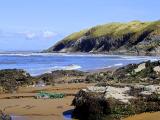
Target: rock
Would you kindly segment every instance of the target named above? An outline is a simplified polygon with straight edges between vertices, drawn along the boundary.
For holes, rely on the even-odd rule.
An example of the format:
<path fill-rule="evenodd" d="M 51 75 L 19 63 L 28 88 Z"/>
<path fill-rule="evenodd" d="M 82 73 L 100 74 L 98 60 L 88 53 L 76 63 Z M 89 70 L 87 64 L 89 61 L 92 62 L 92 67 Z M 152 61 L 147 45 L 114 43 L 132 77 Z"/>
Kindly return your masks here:
<path fill-rule="evenodd" d="M 156 61 L 152 62 L 150 61 L 146 61 L 148 62 L 144 62 L 137 64 L 130 64 L 126 66 L 118 68 L 113 74 L 113 78 L 115 79 L 121 83 L 143 83 L 154 84 L 158 84 L 160 83 L 160 79 L 159 72 L 155 71 L 160 67 L 156 67 L 160 65 L 160 61 Z"/>
<path fill-rule="evenodd" d="M 3 70 L 0 70 L 0 85 L 3 89 L 4 90 L 10 92 L 14 92 L 19 86 L 28 85 L 32 84 L 33 80 L 33 79 L 26 71 L 19 69 L 7 69 Z"/>
<path fill-rule="evenodd" d="M 136 73 L 141 71 L 146 68 L 145 65 L 145 63 L 143 63 L 139 65 L 138 68 L 137 68 L 134 70 Z"/>
<path fill-rule="evenodd" d="M 160 73 L 160 66 L 157 66 L 153 68 L 154 71 Z"/>
<path fill-rule="evenodd" d="M 75 106 L 75 109 L 73 113 L 73 116 L 81 120 L 101 120 L 106 119 L 110 117 L 110 120 L 117 119 L 115 120 L 119 120 L 123 117 L 126 117 L 130 115 L 135 115 L 133 114 L 139 113 L 155 111 L 159 111 L 160 109 L 160 94 L 156 91 L 159 91 L 159 85 L 155 86 L 144 86 L 146 85 L 135 86 L 131 85 L 133 86 L 124 87 L 120 86 L 116 87 L 111 86 L 101 87 L 93 86 L 86 88 L 88 89 L 83 89 L 78 92 L 73 101 L 73 105 Z"/>
<path fill-rule="evenodd" d="M 55 71 L 50 72 L 52 73 L 47 73 L 40 75 L 36 77 L 38 81 L 39 80 L 43 80 L 46 84 L 54 85 L 56 83 L 68 83 L 77 82 L 81 82 L 85 79 L 82 78 L 86 75 L 86 72 L 84 72 L 76 70 L 57 70 Z"/>

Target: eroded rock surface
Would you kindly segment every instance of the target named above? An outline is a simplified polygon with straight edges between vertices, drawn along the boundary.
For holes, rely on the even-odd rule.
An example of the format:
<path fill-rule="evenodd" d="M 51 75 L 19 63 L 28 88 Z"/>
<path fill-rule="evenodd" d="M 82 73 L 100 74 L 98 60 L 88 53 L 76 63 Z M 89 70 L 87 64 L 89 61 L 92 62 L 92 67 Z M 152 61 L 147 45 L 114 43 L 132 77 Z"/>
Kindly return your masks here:
<path fill-rule="evenodd" d="M 73 115 L 73 116 L 78 118 L 81 120 L 85 119 L 86 120 L 102 120 L 105 118 L 110 120 L 114 120 L 114 119 L 118 120 L 123 117 L 126 117 L 130 115 L 141 113 L 145 112 L 158 111 L 160 110 L 160 86 L 158 85 L 151 85 L 147 86 L 143 85 L 134 85 L 130 86 L 110 86 L 102 87 L 92 86 L 82 90 L 78 92 L 73 101 L 73 105 L 75 105 L 75 109 Z"/>

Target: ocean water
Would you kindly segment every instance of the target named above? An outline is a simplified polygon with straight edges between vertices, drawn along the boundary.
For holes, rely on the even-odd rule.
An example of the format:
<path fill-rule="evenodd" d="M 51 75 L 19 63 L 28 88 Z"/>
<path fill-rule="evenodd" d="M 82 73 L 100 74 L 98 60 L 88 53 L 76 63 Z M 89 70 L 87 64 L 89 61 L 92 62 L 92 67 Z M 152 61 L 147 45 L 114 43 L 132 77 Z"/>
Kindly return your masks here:
<path fill-rule="evenodd" d="M 91 54 L 78 54 L 52 53 L 2 53 L 4 54 L 0 54 L 0 69 L 15 69 L 13 68 L 19 69 L 23 69 L 30 73 L 32 75 L 37 75 L 55 70 L 59 70 L 62 69 L 67 70 L 71 70 L 76 69 L 86 71 L 100 69 L 114 67 L 118 67 L 126 65 L 130 63 L 138 63 L 144 61 L 150 60 L 152 61 L 159 60 L 160 58 L 160 57 L 139 56 L 131 56 L 111 55 L 107 55 L 99 54 L 101 55 Z"/>

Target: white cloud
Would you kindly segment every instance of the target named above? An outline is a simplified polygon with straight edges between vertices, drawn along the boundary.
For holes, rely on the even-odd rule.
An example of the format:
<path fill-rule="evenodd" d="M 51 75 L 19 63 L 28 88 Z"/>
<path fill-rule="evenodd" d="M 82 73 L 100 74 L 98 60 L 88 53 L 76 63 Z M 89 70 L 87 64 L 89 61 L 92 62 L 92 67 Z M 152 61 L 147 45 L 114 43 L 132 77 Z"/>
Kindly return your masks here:
<path fill-rule="evenodd" d="M 37 36 L 36 33 L 32 32 L 27 32 L 26 34 L 25 32 L 25 37 L 28 39 L 32 39 L 36 37 Z"/>
<path fill-rule="evenodd" d="M 0 37 L 4 37 L 7 38 L 10 37 L 10 38 L 14 37 L 12 38 L 17 37 L 23 38 L 22 37 L 28 40 L 46 40 L 53 39 L 56 35 L 57 37 L 58 33 L 51 31 L 48 30 L 44 31 L 29 31 L 15 32 L 5 32 L 0 30 Z"/>
<path fill-rule="evenodd" d="M 50 39 L 57 35 L 57 33 L 56 32 L 48 31 L 49 30 L 43 32 L 43 37 L 47 39 Z"/>

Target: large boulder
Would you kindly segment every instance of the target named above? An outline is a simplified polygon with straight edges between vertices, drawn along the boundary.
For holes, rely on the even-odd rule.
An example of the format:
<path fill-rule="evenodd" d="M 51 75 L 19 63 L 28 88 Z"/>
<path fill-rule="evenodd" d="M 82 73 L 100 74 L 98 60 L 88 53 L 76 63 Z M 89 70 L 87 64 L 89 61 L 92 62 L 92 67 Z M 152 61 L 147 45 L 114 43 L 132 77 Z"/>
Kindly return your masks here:
<path fill-rule="evenodd" d="M 36 77 L 38 80 L 42 80 L 46 83 L 52 85 L 54 85 L 56 83 L 65 83 L 69 82 L 70 83 L 75 82 L 79 82 L 83 81 L 83 77 L 87 74 L 86 73 L 81 71 L 75 70 L 57 70 L 55 71 L 50 72 L 52 73 L 47 73 L 40 75 Z"/>
<path fill-rule="evenodd" d="M 119 86 L 115 87 L 111 86 L 101 87 L 93 86 L 86 88 L 88 89 L 83 89 L 78 92 L 73 101 L 73 104 L 75 107 L 73 114 L 73 117 L 77 118 L 81 120 L 105 120 L 103 119 L 112 120 L 119 120 L 124 117 L 129 117 L 127 116 L 145 112 L 159 111 L 160 109 L 160 86 L 146 86 L 143 85 L 139 86 L 131 86 L 125 87 Z"/>
<path fill-rule="evenodd" d="M 19 86 L 32 84 L 32 78 L 26 71 L 19 69 L 3 69 L 5 70 L 0 70 L 0 85 L 3 89 L 5 91 L 11 92 L 15 91 L 18 87 Z"/>

